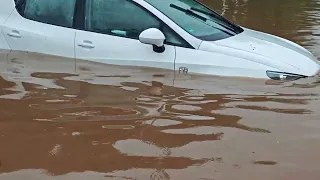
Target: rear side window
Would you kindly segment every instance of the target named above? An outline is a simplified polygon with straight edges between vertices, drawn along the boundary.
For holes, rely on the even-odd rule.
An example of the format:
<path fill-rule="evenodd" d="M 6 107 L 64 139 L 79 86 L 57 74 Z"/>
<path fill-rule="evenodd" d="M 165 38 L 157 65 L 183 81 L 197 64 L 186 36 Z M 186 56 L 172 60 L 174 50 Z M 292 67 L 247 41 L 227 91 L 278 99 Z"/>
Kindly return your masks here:
<path fill-rule="evenodd" d="M 73 24 L 75 5 L 76 0 L 25 0 L 21 8 L 18 9 L 21 15 L 28 19 L 44 23 L 49 24 L 66 27 L 70 27 L 71 28 Z"/>

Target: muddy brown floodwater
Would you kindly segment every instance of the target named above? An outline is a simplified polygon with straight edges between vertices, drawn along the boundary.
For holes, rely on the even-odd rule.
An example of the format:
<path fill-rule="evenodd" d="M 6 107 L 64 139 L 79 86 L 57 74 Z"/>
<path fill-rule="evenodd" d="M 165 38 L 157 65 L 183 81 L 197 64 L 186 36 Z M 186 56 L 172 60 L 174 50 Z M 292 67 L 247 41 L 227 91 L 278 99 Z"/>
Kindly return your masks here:
<path fill-rule="evenodd" d="M 229 78 L 195 75 L 183 75 L 160 69 L 125 67 L 97 64 L 30 53 L 12 52 L 7 56 L 5 51 L 0 53 L 0 180 L 7 180 L 100 180 L 111 179 L 122 180 L 126 179 L 157 180 L 181 179 L 188 180 L 320 180 L 320 78 L 315 77 L 291 82 L 270 81 L 238 78 Z M 272 33 L 288 38 L 305 46 L 315 54 L 320 56 L 319 37 L 319 18 L 320 6 L 319 1 L 311 0 L 267 0 L 226 0 L 222 1 L 208 1 L 209 5 L 232 20 L 248 27 Z"/>

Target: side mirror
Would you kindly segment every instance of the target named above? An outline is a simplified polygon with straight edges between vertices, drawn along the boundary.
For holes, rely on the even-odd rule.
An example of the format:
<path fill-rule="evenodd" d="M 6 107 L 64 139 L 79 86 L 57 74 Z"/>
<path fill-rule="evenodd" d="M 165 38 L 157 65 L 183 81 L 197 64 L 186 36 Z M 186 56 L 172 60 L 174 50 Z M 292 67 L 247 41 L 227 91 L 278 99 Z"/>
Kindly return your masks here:
<path fill-rule="evenodd" d="M 165 36 L 159 29 L 155 28 L 150 28 L 145 30 L 140 34 L 139 38 L 140 42 L 144 44 L 149 44 L 153 46 L 153 50 L 158 53 L 161 53 L 165 51 L 164 40 L 165 42 Z"/>

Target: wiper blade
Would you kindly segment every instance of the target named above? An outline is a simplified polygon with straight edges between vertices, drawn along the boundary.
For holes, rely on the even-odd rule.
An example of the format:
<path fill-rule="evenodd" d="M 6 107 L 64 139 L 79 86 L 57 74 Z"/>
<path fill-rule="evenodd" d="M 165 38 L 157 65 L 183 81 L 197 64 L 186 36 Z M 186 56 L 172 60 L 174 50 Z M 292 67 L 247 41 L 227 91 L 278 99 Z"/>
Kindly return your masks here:
<path fill-rule="evenodd" d="M 212 16 L 214 14 L 219 15 L 219 14 L 215 12 L 211 13 L 213 12 L 208 12 L 198 8 L 191 7 L 190 9 L 195 11 L 200 12 L 204 14 L 206 14 Z"/>
<path fill-rule="evenodd" d="M 204 16 L 199 15 L 188 9 L 185 9 L 181 7 L 174 4 L 170 4 L 170 8 L 171 7 L 186 13 L 187 14 L 191 15 L 203 21 L 207 21 L 207 18 L 203 17 Z"/>
<path fill-rule="evenodd" d="M 174 8 L 180 11 L 184 12 L 188 15 L 190 15 L 195 17 L 205 22 L 208 20 L 207 18 L 200 15 L 194 12 L 189 9 L 185 9 L 179 6 L 172 4 L 170 4 L 170 7 Z M 224 25 L 220 23 L 216 22 L 214 22 L 220 25 L 233 32 L 234 30 L 229 27 L 227 27 Z M 230 35 L 235 35 L 222 29 L 217 27 L 214 27 L 212 26 L 214 28 L 219 29 L 219 30 L 224 32 Z M 208 25 L 210 26 L 212 25 L 210 25 Z"/>
<path fill-rule="evenodd" d="M 211 13 L 213 12 L 208 12 L 198 8 L 191 7 L 191 10 L 205 14 L 210 16 L 213 17 L 217 18 L 223 21 L 226 21 L 230 24 L 234 24 L 232 23 L 226 19 L 224 18 L 219 14 L 215 12 Z"/>
<path fill-rule="evenodd" d="M 224 17 L 217 13 L 213 11 L 214 12 L 208 12 L 198 8 L 191 7 L 191 10 L 205 14 L 218 19 L 224 22 L 226 22 L 230 25 L 232 26 L 228 26 L 234 30 L 236 30 L 232 27 L 235 26 L 238 28 L 239 28 L 239 27 L 228 20 L 224 18 Z"/>

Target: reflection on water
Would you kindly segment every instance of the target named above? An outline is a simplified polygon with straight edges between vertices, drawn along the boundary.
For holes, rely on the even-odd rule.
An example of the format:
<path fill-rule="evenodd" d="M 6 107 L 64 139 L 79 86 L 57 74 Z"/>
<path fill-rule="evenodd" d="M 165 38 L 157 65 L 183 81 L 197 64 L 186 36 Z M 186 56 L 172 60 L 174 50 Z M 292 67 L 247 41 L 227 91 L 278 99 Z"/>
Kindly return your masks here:
<path fill-rule="evenodd" d="M 0 145 L 0 179 L 34 178 L 49 179 L 53 176 L 57 179 L 209 179 L 246 179 L 253 176 L 257 179 L 268 179 L 295 178 L 297 173 L 303 178 L 311 179 L 320 174 L 317 152 L 320 147 L 319 122 L 319 79 L 313 78 L 289 82 L 221 78 L 201 75 L 174 74 L 168 70 L 112 66 L 85 62 L 27 53 L 12 52 L 8 56 L 4 55 L 1 59 L 0 98 Z"/>
<path fill-rule="evenodd" d="M 320 94 L 320 79 L 316 77 L 289 82 L 223 78 L 209 76 L 181 74 L 159 69 L 112 66 L 28 53 L 13 52 L 8 55 L 0 52 L 0 179 L 59 179 L 145 179 L 149 180 L 184 179 L 220 180 L 239 179 L 300 179 L 317 180 L 320 176 L 318 151 L 320 147 Z M 315 53 L 320 53 L 317 49 L 317 21 L 316 13 L 320 11 L 315 1 L 282 1 L 225 0 L 221 1 L 209 1 L 210 5 L 240 24 L 278 34 L 303 43 Z M 265 24 L 260 24 L 262 17 Z"/>

